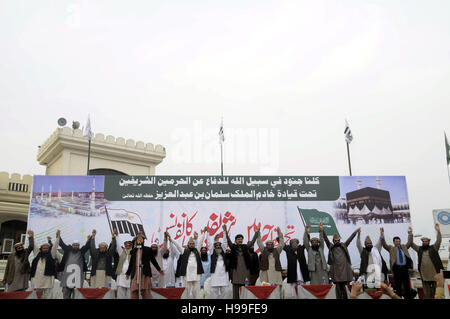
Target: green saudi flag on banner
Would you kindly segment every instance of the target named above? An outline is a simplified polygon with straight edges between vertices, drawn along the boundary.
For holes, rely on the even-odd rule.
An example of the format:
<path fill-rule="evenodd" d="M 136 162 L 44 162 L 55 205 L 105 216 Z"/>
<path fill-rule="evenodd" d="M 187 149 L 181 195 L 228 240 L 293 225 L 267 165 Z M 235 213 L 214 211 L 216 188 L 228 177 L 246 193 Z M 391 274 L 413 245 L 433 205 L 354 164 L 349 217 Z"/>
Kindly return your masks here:
<path fill-rule="evenodd" d="M 318 225 L 322 222 L 324 229 L 325 233 L 329 236 L 336 234 L 340 235 L 334 220 L 332 216 L 329 213 L 317 210 L 318 209 L 301 209 L 299 206 L 298 209 L 304 225 L 307 226 L 311 226 L 310 233 L 318 233 L 319 229 Z"/>

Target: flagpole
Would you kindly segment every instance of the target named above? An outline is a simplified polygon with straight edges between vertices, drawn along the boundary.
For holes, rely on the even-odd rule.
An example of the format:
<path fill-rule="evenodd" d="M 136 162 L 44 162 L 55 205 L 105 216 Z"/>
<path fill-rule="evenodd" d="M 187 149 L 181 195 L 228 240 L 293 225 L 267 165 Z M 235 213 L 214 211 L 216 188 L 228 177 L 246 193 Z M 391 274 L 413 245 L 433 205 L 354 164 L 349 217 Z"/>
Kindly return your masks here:
<path fill-rule="evenodd" d="M 351 164 L 350 155 L 349 148 L 349 144 L 350 143 L 346 142 L 347 146 L 347 150 L 348 160 L 349 168 L 350 176 L 352 176 Z"/>
<path fill-rule="evenodd" d="M 221 125 L 219 131 L 219 139 L 221 147 L 221 176 L 223 176 L 223 146 L 224 138 L 223 121 L 223 116 L 221 119 Z"/>
<path fill-rule="evenodd" d="M 300 210 L 299 211 L 299 215 L 300 213 L 301 220 L 305 228 L 306 228 L 306 224 L 303 216 Z"/>
<path fill-rule="evenodd" d="M 106 206 L 104 206 L 108 222 L 110 228 L 111 234 L 113 234 L 113 230 L 111 226 L 111 220 L 110 222 L 109 214 L 107 210 Z"/>
<path fill-rule="evenodd" d="M 447 165 L 448 176 L 449 182 L 450 184 L 450 176 L 449 165 Z"/>
<path fill-rule="evenodd" d="M 89 135 L 88 150 L 88 156 L 87 171 L 87 175 L 89 175 L 90 165 L 90 157 L 91 143 L 91 139 Z"/>
<path fill-rule="evenodd" d="M 219 143 L 221 144 L 221 176 L 223 176 L 223 143 Z"/>
<path fill-rule="evenodd" d="M 450 173 L 449 169 L 450 159 L 450 151 L 448 142 L 447 137 L 445 131 L 444 132 L 445 141 L 446 153 L 446 161 L 448 174 L 449 182 L 450 184 Z"/>

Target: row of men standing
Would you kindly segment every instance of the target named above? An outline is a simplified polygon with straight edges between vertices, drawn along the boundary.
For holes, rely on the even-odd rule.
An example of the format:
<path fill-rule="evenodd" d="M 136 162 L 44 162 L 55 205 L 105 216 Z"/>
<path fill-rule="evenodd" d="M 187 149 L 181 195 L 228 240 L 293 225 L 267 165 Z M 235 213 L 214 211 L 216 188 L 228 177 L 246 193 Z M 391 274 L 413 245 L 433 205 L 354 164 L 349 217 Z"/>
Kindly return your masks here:
<path fill-rule="evenodd" d="M 232 243 L 225 225 L 223 228 L 225 236 L 222 241 L 216 236 L 211 247 L 202 247 L 205 237 L 208 231 L 206 226 L 199 241 L 195 243 L 198 237 L 190 238 L 186 247 L 182 247 L 166 232 L 162 252 L 155 243 L 150 247 L 144 246 L 145 237 L 141 233 L 131 241 L 125 242 L 123 249 L 116 241 L 117 229 L 113 233 L 111 244 L 101 243 L 96 249 L 95 241 L 96 231 L 94 230 L 83 247 L 75 240 L 70 246 L 64 243 L 58 230 L 54 243 L 44 243 L 39 249 L 34 247 L 33 232 L 29 231 L 29 247 L 25 250 L 22 244 L 17 244 L 15 253 L 8 259 L 4 282 L 8 284 L 8 291 L 24 290 L 28 288 L 28 280 L 30 275 L 35 289 L 44 291 L 44 298 L 50 298 L 55 276 L 60 280 L 64 298 L 73 298 L 75 289 L 83 286 L 84 274 L 87 270 L 85 255 L 89 250 L 92 261 L 90 286 L 96 288 L 107 287 L 112 277 L 116 280 L 118 298 L 150 298 L 150 291 L 152 284 L 162 287 L 174 287 L 179 284 L 187 288 L 188 297 L 200 298 L 200 288 L 210 276 L 211 298 L 227 298 L 226 290 L 231 281 L 233 289 L 233 298 L 239 298 L 240 288 L 245 285 L 255 285 L 259 276 L 261 282 L 281 284 L 285 276 L 291 287 L 294 298 L 296 285 L 308 283 L 313 285 L 329 283 L 329 279 L 336 284 L 337 298 L 347 298 L 345 285 L 354 279 L 348 247 L 352 240 L 358 235 L 357 247 L 361 256 L 360 275 L 380 281 L 386 281 L 388 268 L 380 253 L 383 246 L 390 254 L 390 267 L 394 276 L 396 293 L 407 298 L 411 298 L 408 269 L 412 268 L 412 261 L 408 251 L 409 246 L 419 253 L 419 268 L 422 278 L 425 298 L 433 298 L 435 289 L 434 275 L 443 268 L 438 253 L 441 238 L 438 224 L 436 225 L 437 235 L 436 243 L 430 246 L 428 238 L 422 238 L 423 245 L 419 247 L 412 242 L 412 228 L 409 229 L 408 244 L 401 245 L 399 237 L 394 237 L 394 246 L 387 244 L 384 238 L 384 230 L 380 229 L 380 238 L 374 250 L 369 236 L 361 246 L 359 227 L 344 243 L 336 233 L 330 243 L 322 225 L 319 225 L 319 238 L 309 238 L 310 227 L 306 226 L 302 246 L 296 238 L 286 246 L 281 232 L 278 227 L 278 247 L 274 247 L 274 241 L 262 242 L 258 227 L 251 241 L 244 245 L 242 235 L 237 235 Z M 284 251 L 286 255 L 286 265 L 281 266 L 280 255 Z M 255 240 L 262 253 L 258 256 L 254 250 Z M 27 257 L 32 251 L 35 257 L 30 265 Z M 324 252 L 325 243 L 329 250 L 327 263 Z M 63 250 L 63 254 L 58 253 L 58 246 Z M 309 258 L 305 258 L 305 250 Z"/>

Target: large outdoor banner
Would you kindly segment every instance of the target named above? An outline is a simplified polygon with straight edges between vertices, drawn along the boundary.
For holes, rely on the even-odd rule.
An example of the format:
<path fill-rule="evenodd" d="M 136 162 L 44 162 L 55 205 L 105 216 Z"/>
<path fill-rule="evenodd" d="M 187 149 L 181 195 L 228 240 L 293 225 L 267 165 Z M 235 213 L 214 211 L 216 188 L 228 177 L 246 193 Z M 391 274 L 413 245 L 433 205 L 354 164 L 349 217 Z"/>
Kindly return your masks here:
<path fill-rule="evenodd" d="M 322 221 L 327 235 L 339 234 L 344 242 L 358 227 L 362 228 L 361 239 L 363 243 L 368 234 L 375 245 L 378 240 L 380 227 L 384 227 L 387 241 L 391 242 L 395 235 L 406 241 L 410 217 L 406 180 L 404 176 L 363 176 L 359 177 L 317 176 L 34 176 L 28 228 L 34 230 L 37 244 L 47 241 L 47 236 L 55 237 L 56 230 L 60 229 L 62 238 L 67 244 L 77 239 L 83 244 L 93 229 L 97 230 L 96 242 L 110 242 L 112 229 L 118 229 L 120 243 L 133 238 L 139 231 L 143 231 L 148 239 L 146 244 L 157 243 L 162 246 L 163 234 L 167 230 L 173 239 L 184 245 L 196 230 L 201 235 L 204 227 L 209 226 L 209 241 L 216 235 L 224 236 L 222 226 L 226 225 L 232 241 L 237 234 L 244 234 L 244 241 L 250 241 L 257 227 L 261 227 L 262 241 L 277 240 L 277 227 L 281 228 L 286 242 L 295 237 L 302 241 L 305 225 L 311 225 L 312 237 L 317 236 L 318 224 Z M 358 269 L 360 260 L 356 247 L 356 236 L 350 247 L 353 266 Z"/>

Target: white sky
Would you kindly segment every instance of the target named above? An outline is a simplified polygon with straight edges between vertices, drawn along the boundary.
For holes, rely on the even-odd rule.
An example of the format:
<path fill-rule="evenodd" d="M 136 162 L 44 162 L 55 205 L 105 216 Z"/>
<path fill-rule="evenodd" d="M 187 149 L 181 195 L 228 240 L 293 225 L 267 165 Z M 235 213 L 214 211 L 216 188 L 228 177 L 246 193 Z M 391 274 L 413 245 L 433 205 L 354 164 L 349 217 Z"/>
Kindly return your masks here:
<path fill-rule="evenodd" d="M 24 174 L 45 174 L 45 169 L 36 162 L 37 149 L 56 128 L 56 120 L 60 117 L 85 123 L 89 112 L 93 131 L 164 145 L 168 156 L 155 172 L 161 175 L 220 175 L 218 134 L 221 115 L 225 125 L 225 175 L 348 175 L 347 157 L 343 131 L 345 117 L 349 121 L 354 138 L 351 148 L 353 175 L 406 175 L 415 232 L 435 237 L 431 209 L 450 207 L 450 188 L 445 161 L 444 130 L 450 135 L 450 34 L 450 1 L 270 1 L 266 0 L 244 1 L 154 1 L 72 0 L 46 1 L 0 0 L 0 136 L 1 142 L 0 171 Z"/>

